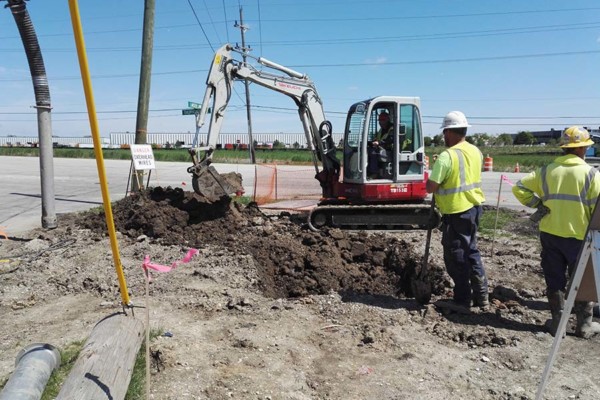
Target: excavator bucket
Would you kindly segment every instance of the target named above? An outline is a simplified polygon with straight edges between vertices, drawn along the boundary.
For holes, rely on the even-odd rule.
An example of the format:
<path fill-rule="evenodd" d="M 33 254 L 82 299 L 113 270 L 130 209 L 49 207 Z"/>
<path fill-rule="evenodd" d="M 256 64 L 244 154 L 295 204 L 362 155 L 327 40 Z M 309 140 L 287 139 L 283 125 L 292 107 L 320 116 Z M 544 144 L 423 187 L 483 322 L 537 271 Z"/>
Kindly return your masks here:
<path fill-rule="evenodd" d="M 233 173 L 219 174 L 211 164 L 198 169 L 193 172 L 192 183 L 193 188 L 196 193 L 202 196 L 212 203 L 218 201 L 224 197 L 229 197 L 234 194 L 243 193 L 242 176 L 238 173 Z"/>

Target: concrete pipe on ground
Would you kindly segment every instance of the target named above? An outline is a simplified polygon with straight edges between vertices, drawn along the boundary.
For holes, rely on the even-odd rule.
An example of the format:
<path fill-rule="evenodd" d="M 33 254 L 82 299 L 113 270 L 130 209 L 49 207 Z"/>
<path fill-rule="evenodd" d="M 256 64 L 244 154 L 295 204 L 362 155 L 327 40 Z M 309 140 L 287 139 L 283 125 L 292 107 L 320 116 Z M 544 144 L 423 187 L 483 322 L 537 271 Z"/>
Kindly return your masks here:
<path fill-rule="evenodd" d="M 49 344 L 36 343 L 28 346 L 19 352 L 16 359 L 16 368 L 4 388 L 0 394 L 0 400 L 40 400 L 53 370 L 58 369 L 60 365 L 60 353 L 55 347 Z"/>

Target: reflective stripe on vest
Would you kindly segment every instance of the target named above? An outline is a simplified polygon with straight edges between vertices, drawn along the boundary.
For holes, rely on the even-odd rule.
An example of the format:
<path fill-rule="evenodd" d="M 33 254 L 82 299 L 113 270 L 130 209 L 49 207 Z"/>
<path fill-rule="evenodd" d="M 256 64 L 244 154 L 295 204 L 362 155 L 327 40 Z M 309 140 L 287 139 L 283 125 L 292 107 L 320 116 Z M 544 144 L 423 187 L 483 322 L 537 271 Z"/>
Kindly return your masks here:
<path fill-rule="evenodd" d="M 560 200 L 577 202 L 589 207 L 596 203 L 596 199 L 586 199 L 588 192 L 590 188 L 596 171 L 594 167 L 591 167 L 586 176 L 584 185 L 579 195 L 561 194 L 549 194 L 549 190 L 548 183 L 546 179 L 546 175 L 547 165 L 541 168 L 542 190 L 543 194 L 542 201 L 545 202 L 548 200 Z"/>
<path fill-rule="evenodd" d="M 540 200 L 540 199 L 534 192 L 532 198 L 526 205 L 525 203 L 525 205 L 532 208 L 537 206 Z M 527 192 L 532 192 L 532 191 L 524 186 L 520 180 L 519 180 L 516 185 L 521 189 Z"/>
<path fill-rule="evenodd" d="M 467 185 L 466 182 L 466 176 L 465 167 L 464 156 L 461 150 L 457 149 L 450 149 L 456 152 L 459 164 L 459 175 L 460 183 L 459 187 L 454 188 L 442 189 L 438 189 L 436 193 L 440 195 L 446 195 L 460 193 L 469 191 L 481 187 L 481 182 L 478 182 Z"/>

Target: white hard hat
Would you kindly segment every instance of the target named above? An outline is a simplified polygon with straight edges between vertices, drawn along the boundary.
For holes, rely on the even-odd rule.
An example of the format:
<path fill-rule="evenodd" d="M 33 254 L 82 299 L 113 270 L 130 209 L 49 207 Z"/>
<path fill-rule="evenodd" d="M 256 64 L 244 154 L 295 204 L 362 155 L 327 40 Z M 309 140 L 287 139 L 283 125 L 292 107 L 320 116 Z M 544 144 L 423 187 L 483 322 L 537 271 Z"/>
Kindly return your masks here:
<path fill-rule="evenodd" d="M 457 111 L 452 111 L 445 115 L 441 129 L 464 128 L 470 127 L 472 125 L 469 125 L 466 117 L 463 112 Z"/>

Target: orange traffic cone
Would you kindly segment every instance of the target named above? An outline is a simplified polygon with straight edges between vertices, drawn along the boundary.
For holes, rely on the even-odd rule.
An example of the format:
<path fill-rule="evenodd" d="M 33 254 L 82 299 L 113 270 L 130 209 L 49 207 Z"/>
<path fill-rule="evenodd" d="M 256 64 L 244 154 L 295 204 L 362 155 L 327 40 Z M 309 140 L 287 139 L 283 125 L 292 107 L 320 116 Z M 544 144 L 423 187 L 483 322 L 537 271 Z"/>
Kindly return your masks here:
<path fill-rule="evenodd" d="M 515 166 L 514 172 L 517 173 L 521 172 L 520 171 L 519 163 L 517 162 Z"/>

